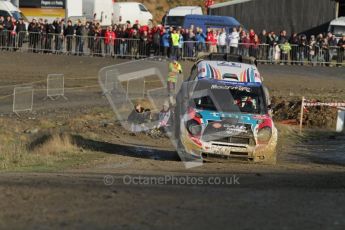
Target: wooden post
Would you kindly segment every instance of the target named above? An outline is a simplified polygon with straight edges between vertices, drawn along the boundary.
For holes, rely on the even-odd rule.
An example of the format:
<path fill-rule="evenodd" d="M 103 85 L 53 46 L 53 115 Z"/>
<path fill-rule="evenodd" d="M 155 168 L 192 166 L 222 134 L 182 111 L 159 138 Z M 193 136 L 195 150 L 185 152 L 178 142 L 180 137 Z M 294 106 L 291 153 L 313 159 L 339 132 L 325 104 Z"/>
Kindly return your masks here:
<path fill-rule="evenodd" d="M 299 124 L 300 133 L 302 133 L 303 123 L 304 110 L 305 104 L 305 98 L 303 95 L 302 100 L 301 106 L 300 119 L 300 126 Z"/>

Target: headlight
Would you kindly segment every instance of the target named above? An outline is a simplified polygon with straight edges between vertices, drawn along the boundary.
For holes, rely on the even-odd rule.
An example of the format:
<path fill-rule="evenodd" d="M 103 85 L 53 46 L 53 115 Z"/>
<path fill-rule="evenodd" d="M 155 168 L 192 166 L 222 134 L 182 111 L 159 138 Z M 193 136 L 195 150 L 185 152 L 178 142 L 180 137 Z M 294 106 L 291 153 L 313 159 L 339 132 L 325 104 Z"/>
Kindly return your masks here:
<path fill-rule="evenodd" d="M 261 129 L 260 129 L 258 133 L 258 137 L 257 138 L 259 143 L 268 143 L 271 138 L 272 134 L 272 129 L 269 127 L 265 127 Z"/>
<path fill-rule="evenodd" d="M 201 134 L 202 128 L 200 124 L 196 121 L 192 119 L 192 120 L 187 121 L 187 122 L 186 126 L 189 133 L 194 136 L 197 136 Z"/>

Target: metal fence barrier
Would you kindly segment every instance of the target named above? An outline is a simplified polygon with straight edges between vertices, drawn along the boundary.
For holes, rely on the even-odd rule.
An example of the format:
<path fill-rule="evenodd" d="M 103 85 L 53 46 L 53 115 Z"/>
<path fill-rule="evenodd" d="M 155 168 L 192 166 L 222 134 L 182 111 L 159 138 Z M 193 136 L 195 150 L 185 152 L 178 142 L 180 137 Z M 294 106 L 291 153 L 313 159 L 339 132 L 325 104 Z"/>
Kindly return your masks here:
<path fill-rule="evenodd" d="M 183 49 L 181 53 L 181 59 L 195 59 L 198 55 L 199 52 L 227 53 L 240 55 L 248 57 L 251 56 L 256 58 L 258 62 L 276 64 L 314 64 L 312 65 L 321 64 L 329 65 L 331 64 L 344 65 L 344 50 L 337 46 L 328 46 L 320 47 L 316 45 L 312 46 L 307 45 L 303 46 L 299 45 L 290 45 L 288 49 L 283 45 L 276 45 L 272 46 L 265 44 L 253 44 L 249 43 L 229 44 L 225 46 L 220 46 L 216 44 L 208 43 L 203 43 L 192 41 L 186 41 L 183 45 Z"/>
<path fill-rule="evenodd" d="M 291 45 L 289 49 L 282 45 L 253 44 L 247 43 L 220 45 L 215 43 L 191 41 L 186 41 L 175 47 L 165 47 L 160 44 L 151 41 L 147 39 L 123 39 L 121 38 L 113 39 L 97 36 L 82 36 L 70 35 L 64 36 L 60 34 L 34 33 L 22 32 L 16 33 L 12 31 L 4 30 L 0 32 L 0 49 L 3 50 L 42 53 L 48 53 L 74 55 L 82 55 L 106 57 L 107 56 L 113 57 L 142 58 L 150 56 L 158 56 L 175 57 L 179 59 L 196 59 L 199 52 L 209 52 L 239 54 L 245 56 L 252 56 L 257 58 L 258 62 L 277 64 L 323 64 L 328 65 L 333 64 L 340 65 L 344 65 L 344 49 L 337 46 L 326 46 L 320 47 L 317 45 Z"/>
<path fill-rule="evenodd" d="M 14 88 L 13 99 L 13 112 L 17 114 L 20 112 L 31 111 L 32 111 L 33 107 L 33 99 L 34 91 L 32 86 L 26 86 L 24 87 L 16 87 Z"/>
<path fill-rule="evenodd" d="M 62 74 L 49 74 L 47 77 L 47 97 L 53 100 L 58 99 L 56 98 L 62 97 L 66 99 L 65 95 L 64 82 L 64 75 Z"/>
<path fill-rule="evenodd" d="M 119 81 L 118 81 L 116 72 L 114 71 L 109 71 L 107 72 L 106 72 L 104 85 L 105 89 L 105 93 L 108 94 L 112 94 L 112 91 L 118 88 Z"/>

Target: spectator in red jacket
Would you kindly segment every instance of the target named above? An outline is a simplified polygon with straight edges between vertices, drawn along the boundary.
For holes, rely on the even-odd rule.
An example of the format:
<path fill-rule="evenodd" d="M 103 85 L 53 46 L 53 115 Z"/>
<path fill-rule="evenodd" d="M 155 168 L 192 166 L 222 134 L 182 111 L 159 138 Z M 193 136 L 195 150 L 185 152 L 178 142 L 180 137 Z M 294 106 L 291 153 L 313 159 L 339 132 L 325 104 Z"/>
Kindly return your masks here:
<path fill-rule="evenodd" d="M 253 57 L 258 58 L 259 46 L 260 42 L 259 38 L 257 34 L 256 35 L 255 33 L 253 42 L 251 42 L 250 50 L 249 51 L 249 55 Z"/>
<path fill-rule="evenodd" d="M 139 26 L 139 32 L 141 35 L 144 34 L 145 30 L 148 34 L 150 30 L 149 27 L 150 26 L 145 25 L 143 26 Z"/>
<path fill-rule="evenodd" d="M 104 43 L 105 41 L 105 50 L 107 55 L 115 56 L 114 55 L 114 49 L 111 47 L 114 47 L 116 36 L 115 32 L 113 31 L 111 26 L 108 26 L 106 31 L 105 34 Z"/>
<path fill-rule="evenodd" d="M 252 29 L 250 29 L 249 33 L 250 43 L 254 44 L 255 42 L 255 35 L 256 35 L 254 30 Z"/>
<path fill-rule="evenodd" d="M 212 53 L 217 53 L 217 36 L 216 31 L 212 30 L 214 31 L 210 31 L 207 35 L 207 41 L 209 45 L 209 52 Z"/>
<path fill-rule="evenodd" d="M 250 42 L 250 37 L 249 33 L 245 33 L 247 34 L 243 33 L 246 35 L 242 38 L 241 44 L 242 42 L 242 55 L 245 56 L 249 56 L 249 51 L 251 40 Z"/>

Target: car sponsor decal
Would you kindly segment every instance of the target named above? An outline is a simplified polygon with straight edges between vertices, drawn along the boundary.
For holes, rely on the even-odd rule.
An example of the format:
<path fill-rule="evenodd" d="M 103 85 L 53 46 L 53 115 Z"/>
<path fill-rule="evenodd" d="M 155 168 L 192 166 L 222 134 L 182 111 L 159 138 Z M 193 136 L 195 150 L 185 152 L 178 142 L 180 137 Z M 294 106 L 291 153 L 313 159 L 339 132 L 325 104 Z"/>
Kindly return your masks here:
<path fill-rule="evenodd" d="M 211 85 L 211 89 L 229 90 L 233 90 L 246 92 L 250 93 L 252 91 L 250 87 L 241 86 L 231 85 L 223 85 L 213 84 L 215 85 Z"/>

